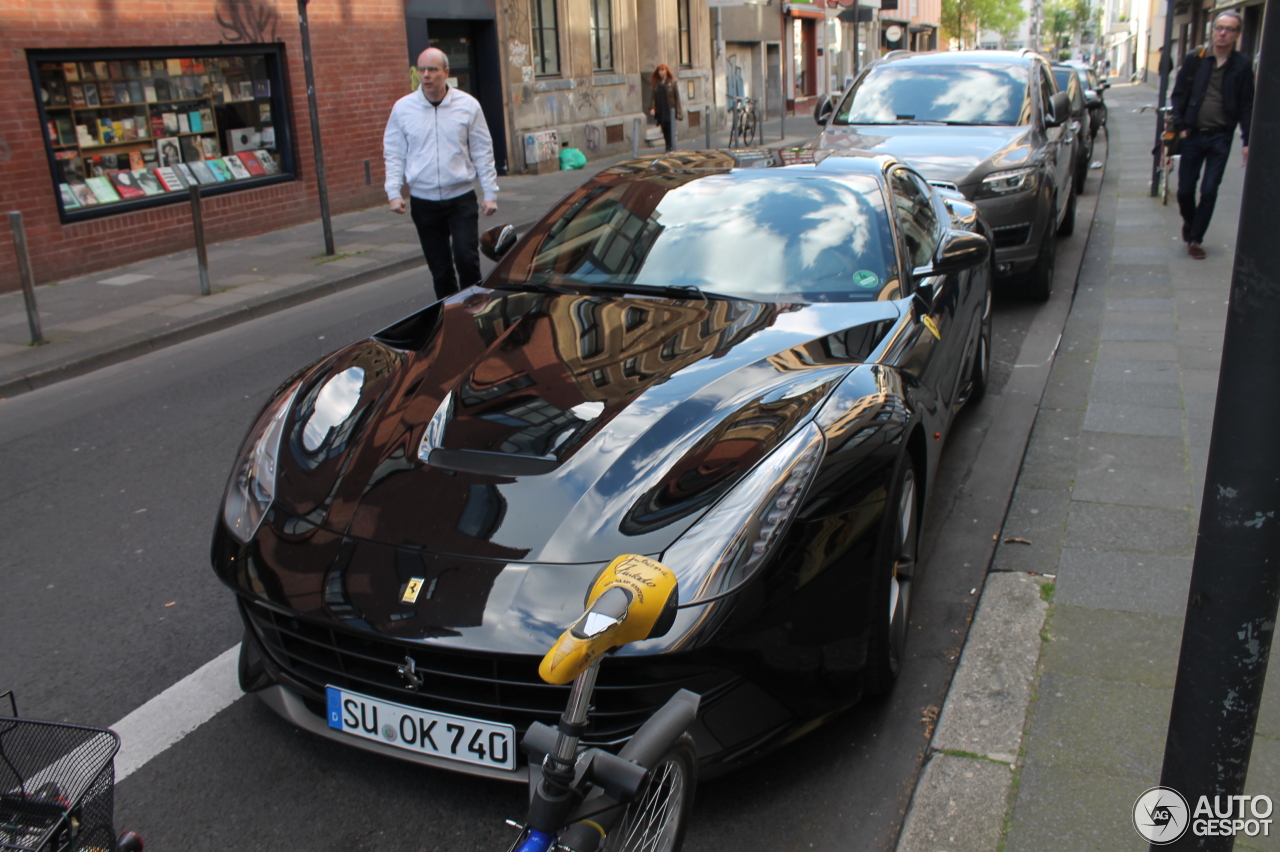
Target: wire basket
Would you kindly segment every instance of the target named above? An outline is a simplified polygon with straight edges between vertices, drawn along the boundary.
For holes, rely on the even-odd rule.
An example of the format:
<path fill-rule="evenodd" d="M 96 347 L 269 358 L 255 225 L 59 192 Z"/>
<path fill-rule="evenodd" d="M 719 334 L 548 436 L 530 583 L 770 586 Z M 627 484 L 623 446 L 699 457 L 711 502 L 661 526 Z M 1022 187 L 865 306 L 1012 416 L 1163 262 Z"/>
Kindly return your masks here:
<path fill-rule="evenodd" d="M 116 852 L 113 824 L 114 759 L 120 743 L 116 734 L 110 730 L 16 718 L 0 718 L 0 850 L 39 852 Z"/>

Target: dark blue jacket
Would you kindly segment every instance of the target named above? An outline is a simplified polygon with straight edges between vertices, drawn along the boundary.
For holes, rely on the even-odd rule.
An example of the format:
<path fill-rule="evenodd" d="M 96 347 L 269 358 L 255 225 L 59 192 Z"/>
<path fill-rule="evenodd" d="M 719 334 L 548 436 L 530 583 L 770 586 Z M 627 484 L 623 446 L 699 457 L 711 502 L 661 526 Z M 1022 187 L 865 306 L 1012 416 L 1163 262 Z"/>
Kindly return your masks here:
<path fill-rule="evenodd" d="M 1187 54 L 1178 73 L 1171 98 L 1174 127 L 1178 131 L 1195 129 L 1200 108 L 1204 99 L 1216 59 L 1210 47 L 1203 47 Z M 1238 123 L 1241 130 L 1242 144 L 1247 147 L 1251 123 L 1254 94 L 1254 77 L 1250 60 L 1238 51 L 1233 50 L 1225 63 L 1222 84 L 1222 98 L 1224 115 L 1228 124 L 1228 131 L 1233 131 Z"/>

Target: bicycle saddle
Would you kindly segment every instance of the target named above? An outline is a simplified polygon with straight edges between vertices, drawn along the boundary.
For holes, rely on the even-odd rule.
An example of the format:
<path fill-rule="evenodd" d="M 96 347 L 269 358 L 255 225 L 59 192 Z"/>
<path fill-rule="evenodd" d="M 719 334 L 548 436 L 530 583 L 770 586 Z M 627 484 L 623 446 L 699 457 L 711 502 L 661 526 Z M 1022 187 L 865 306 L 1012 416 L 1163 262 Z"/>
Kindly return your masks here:
<path fill-rule="evenodd" d="M 655 560 L 639 555 L 624 555 L 618 557 L 606 568 L 593 585 L 584 614 L 560 636 L 539 664 L 539 674 L 545 682 L 558 685 L 570 683 L 603 654 L 633 642 L 664 635 L 674 620 L 678 599 L 678 583 L 674 572 Z"/>

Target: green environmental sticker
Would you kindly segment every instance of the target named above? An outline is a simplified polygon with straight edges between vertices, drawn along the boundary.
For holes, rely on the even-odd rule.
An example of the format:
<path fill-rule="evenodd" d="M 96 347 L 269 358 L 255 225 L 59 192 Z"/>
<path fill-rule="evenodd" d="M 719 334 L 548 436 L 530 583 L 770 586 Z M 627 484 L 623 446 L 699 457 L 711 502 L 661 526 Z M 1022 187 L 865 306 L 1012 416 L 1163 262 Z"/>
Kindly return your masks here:
<path fill-rule="evenodd" d="M 879 278 L 875 273 L 869 270 L 859 270 L 853 274 L 853 280 L 856 285 L 863 288 L 873 288 L 879 285 Z"/>

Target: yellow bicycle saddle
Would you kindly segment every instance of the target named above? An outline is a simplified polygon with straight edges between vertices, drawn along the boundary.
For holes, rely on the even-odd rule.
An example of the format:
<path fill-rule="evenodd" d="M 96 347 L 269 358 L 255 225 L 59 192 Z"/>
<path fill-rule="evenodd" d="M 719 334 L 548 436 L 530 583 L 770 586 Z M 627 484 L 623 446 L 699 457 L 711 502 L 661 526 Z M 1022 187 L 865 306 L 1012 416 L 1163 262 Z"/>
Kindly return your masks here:
<path fill-rule="evenodd" d="M 601 655 L 632 642 L 663 635 L 671 625 L 678 602 L 678 583 L 674 572 L 655 560 L 639 555 L 624 555 L 616 558 L 597 579 L 590 593 L 586 612 L 562 634 L 540 663 L 539 674 L 545 682 L 558 685 L 569 683 Z"/>

